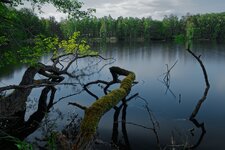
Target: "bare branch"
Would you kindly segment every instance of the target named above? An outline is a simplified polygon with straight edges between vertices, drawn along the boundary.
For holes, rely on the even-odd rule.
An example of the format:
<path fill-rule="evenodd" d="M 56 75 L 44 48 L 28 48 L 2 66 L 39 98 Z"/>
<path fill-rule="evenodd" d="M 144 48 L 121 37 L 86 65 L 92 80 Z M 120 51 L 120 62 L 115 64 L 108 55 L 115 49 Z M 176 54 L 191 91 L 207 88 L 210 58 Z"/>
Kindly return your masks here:
<path fill-rule="evenodd" d="M 187 50 L 199 63 L 203 72 L 204 77 L 205 81 L 205 86 L 206 84 L 205 90 L 202 97 L 200 98 L 198 102 L 189 119 L 196 127 L 201 129 L 201 134 L 196 144 L 193 145 L 189 147 L 191 149 L 196 148 L 201 142 L 206 132 L 204 125 L 204 123 L 199 123 L 195 118 L 199 111 L 204 101 L 206 100 L 207 96 L 210 86 L 208 79 L 208 76 L 205 68 L 203 63 L 200 58 L 200 55 L 199 57 L 194 54 L 196 53 L 192 52 L 189 48 Z"/>
<path fill-rule="evenodd" d="M 207 87 L 209 88 L 210 86 L 208 79 L 207 71 L 206 70 L 203 63 L 200 58 L 201 57 L 196 56 L 188 47 L 187 51 L 195 58 L 196 58 L 196 59 L 199 63 L 203 72 L 204 77 L 206 86 Z"/>
<path fill-rule="evenodd" d="M 74 86 L 78 84 L 79 83 L 62 83 L 54 82 L 50 82 L 48 83 L 42 83 L 40 84 L 36 83 L 38 84 L 33 83 L 35 84 L 25 85 L 11 85 L 3 87 L 0 87 L 0 92 L 6 91 L 6 90 L 21 89 L 36 88 L 38 88 L 48 86 L 64 85 L 70 85 Z"/>
<path fill-rule="evenodd" d="M 155 130 L 152 128 L 146 127 L 146 126 L 135 123 L 131 122 L 127 122 L 122 120 L 123 121 L 118 121 L 118 123 L 122 122 L 123 123 L 136 126 L 146 129 L 151 130 Z"/>
<path fill-rule="evenodd" d="M 83 106 L 77 103 L 73 102 L 74 103 L 70 102 L 69 101 L 68 105 L 73 105 L 83 110 L 86 110 L 88 108 L 85 106 Z"/>

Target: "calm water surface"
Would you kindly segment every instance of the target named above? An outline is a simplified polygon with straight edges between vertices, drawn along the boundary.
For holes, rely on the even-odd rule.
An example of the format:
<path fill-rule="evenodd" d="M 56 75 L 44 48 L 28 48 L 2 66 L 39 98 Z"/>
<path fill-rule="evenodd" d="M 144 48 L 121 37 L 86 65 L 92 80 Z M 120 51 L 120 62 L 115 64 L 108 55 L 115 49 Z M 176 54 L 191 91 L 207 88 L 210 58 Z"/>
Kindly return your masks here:
<path fill-rule="evenodd" d="M 146 100 L 157 129 L 160 146 L 165 147 L 174 143 L 178 145 L 187 144 L 192 145 L 196 145 L 198 149 L 215 149 L 220 150 L 224 149 L 225 129 L 225 48 L 225 44 L 207 43 L 197 43 L 193 45 L 193 50 L 197 55 L 201 54 L 201 58 L 206 68 L 211 86 L 208 93 L 207 98 L 203 103 L 195 119 L 201 127 L 190 121 L 189 118 L 199 100 L 203 95 L 205 88 L 205 84 L 203 74 L 199 64 L 185 49 L 184 46 L 170 43 L 132 44 L 113 44 L 105 46 L 95 46 L 104 57 L 114 57 L 117 61 L 103 68 L 100 73 L 96 73 L 89 77 L 85 77 L 81 79 L 83 83 L 97 79 L 112 80 L 108 68 L 111 66 L 118 66 L 135 72 L 138 84 L 133 87 L 130 96 L 138 92 L 139 96 L 129 101 L 126 109 L 121 110 L 118 120 L 118 141 L 123 144 L 130 144 L 130 149 L 158 149 L 156 136 L 153 131 L 144 127 L 152 128 L 153 125 L 146 107 Z M 89 106 L 95 99 L 84 92 L 79 95 L 65 99 L 56 104 L 48 116 L 54 120 L 56 130 L 61 129 L 67 125 L 69 117 L 77 113 L 83 116 L 83 111 L 73 106 L 68 106 L 68 102 L 77 102 Z M 98 131 L 99 138 L 106 142 L 110 142 L 112 138 L 113 128 L 113 116 L 115 111 L 113 108 L 101 119 Z M 19 83 L 22 76 L 25 70 L 25 67 L 15 69 L 6 75 L 1 75 L 1 85 Z M 35 89 L 31 94 L 30 99 L 27 103 L 26 118 L 37 108 L 36 102 L 41 90 Z M 55 100 L 72 93 L 76 89 L 66 86 L 58 88 Z M 169 88 L 162 82 L 167 70 L 166 64 L 170 69 L 176 61 L 177 62 L 170 73 L 170 81 Z M 44 127 L 41 127 L 26 139 L 31 142 L 35 137 L 41 136 Z M 89 88 L 101 97 L 102 89 L 98 86 L 93 86 Z M 122 116 L 126 111 L 126 128 L 122 127 Z M 103 63 L 91 68 L 93 70 L 100 69 Z M 78 63 L 84 65 L 87 59 Z M 42 61 L 48 62 L 47 55 Z M 204 135 L 202 128 L 203 124 L 206 131 Z M 128 145 L 123 147 L 129 148 Z"/>

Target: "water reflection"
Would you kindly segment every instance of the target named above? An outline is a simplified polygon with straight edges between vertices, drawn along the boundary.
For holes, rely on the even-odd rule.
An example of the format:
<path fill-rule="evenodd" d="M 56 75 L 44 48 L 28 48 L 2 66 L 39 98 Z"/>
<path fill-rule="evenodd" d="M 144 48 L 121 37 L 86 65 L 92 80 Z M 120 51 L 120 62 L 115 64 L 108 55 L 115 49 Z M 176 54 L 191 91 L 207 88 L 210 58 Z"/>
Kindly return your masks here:
<path fill-rule="evenodd" d="M 60 74 L 56 68 L 52 66 L 39 63 L 37 67 L 28 67 L 22 76 L 21 82 L 17 85 L 12 85 L 0 87 L 1 96 L 0 94 L 0 127 L 1 135 L 0 139 L 4 139 L 5 140 L 0 140 L 2 149 L 6 149 L 8 144 L 2 144 L 6 141 L 16 142 L 8 149 L 16 149 L 15 145 L 22 141 L 39 128 L 41 123 L 52 107 L 60 101 L 66 97 L 64 97 L 59 99 L 58 101 L 54 102 L 56 90 L 56 86 L 69 85 L 76 88 L 76 90 L 80 90 L 78 85 L 82 86 L 82 83 L 86 81 L 85 78 L 89 78 L 89 77 L 99 73 L 106 65 L 112 63 L 112 61 L 107 60 L 106 63 L 98 64 L 102 61 L 97 61 L 95 60 L 93 64 L 93 59 L 85 59 L 86 63 L 80 69 L 76 64 L 72 68 L 76 74 L 75 78 L 70 76 L 74 73 L 72 72 L 71 74 L 66 72 L 66 73 L 70 78 L 66 78 Z M 37 110 L 28 117 L 27 121 L 25 118 L 27 110 L 26 109 L 29 97 L 32 94 L 33 88 L 38 88 L 42 89 L 39 97 Z M 74 93 L 75 89 L 72 94 L 66 96 L 67 98 L 76 95 L 80 92 L 75 92 Z M 67 83 L 60 83 L 65 80 L 71 81 Z M 71 69 L 67 66 L 66 70 L 71 71 Z M 73 65 L 70 61 L 67 65 Z M 41 75 L 43 76 L 38 78 L 37 75 Z M 38 91 L 35 95 L 39 95 Z M 75 80 L 76 82 L 77 83 L 71 82 Z M 74 80 L 70 80 L 73 78 Z"/>
<path fill-rule="evenodd" d="M 1 135 L 0 133 L 1 138 L 6 140 L 1 141 L 1 149 L 16 149 L 15 144 L 9 144 L 8 142 L 13 141 L 14 140 L 6 137 L 12 136 L 19 139 L 20 140 L 24 140 L 27 136 L 31 134 L 35 131 L 40 127 L 40 124 L 43 119 L 53 105 L 56 89 L 53 87 L 47 87 L 42 90 L 42 91 L 38 101 L 38 109 L 31 115 L 27 121 L 25 121 L 25 116 L 26 108 L 22 111 L 17 111 L 14 113 L 10 113 L 9 111 L 11 110 L 7 110 L 8 111 L 10 115 L 6 117 L 5 114 L 1 114 L 0 121 L 0 125 Z M 1 112 L 8 108 L 4 106 L 4 104 L 1 100 L 0 104 L 1 108 Z M 13 104 L 8 104 L 14 106 L 14 108 L 11 108 L 13 111 L 18 109 L 18 106 Z M 49 101 L 48 98 L 47 94 L 51 94 L 50 95 Z M 15 103 L 12 100 L 11 103 Z"/>
<path fill-rule="evenodd" d="M 139 84 L 134 87 L 133 92 L 136 93 L 149 100 L 147 100 L 157 119 L 160 124 L 160 130 L 157 130 L 159 135 L 160 144 L 163 149 L 167 144 L 171 150 L 172 148 L 179 149 L 175 146 L 184 146 L 185 142 L 189 143 L 189 148 L 208 149 L 216 148 L 222 150 L 225 128 L 224 114 L 225 114 L 224 108 L 225 103 L 223 99 L 225 96 L 223 87 L 225 87 L 224 81 L 225 72 L 224 68 L 225 58 L 224 44 L 220 45 L 207 43 L 194 45 L 193 51 L 202 55 L 201 58 L 204 62 L 206 68 L 208 72 L 211 85 L 210 92 L 204 90 L 202 72 L 199 65 L 189 53 L 185 52 L 183 46 L 165 43 L 151 43 L 146 45 L 141 44 L 131 45 L 124 44 L 118 45 L 107 45 L 105 51 L 102 50 L 103 55 L 107 57 L 113 57 L 118 60 L 112 65 L 117 65 L 133 71 L 136 73 L 138 81 L 144 81 L 143 84 Z M 133 100 L 126 103 L 127 107 L 122 104 L 117 106 L 114 111 L 109 112 L 100 125 L 99 130 L 103 140 L 106 139 L 106 143 L 111 141 L 122 148 L 140 149 L 158 149 L 155 135 L 151 132 L 146 132 L 146 130 L 134 125 L 128 125 L 129 121 L 140 125 L 152 127 L 152 124 L 147 124 L 149 119 L 146 114 L 139 110 L 140 105 L 140 101 Z M 166 86 L 162 84 L 157 80 L 165 71 L 165 64 L 173 64 L 177 59 L 178 62 L 171 72 L 171 77 L 169 83 L 168 94 L 164 95 Z M 80 78 L 82 81 L 81 85 L 85 85 L 91 81 L 102 79 L 109 80 L 108 67 L 98 74 L 87 78 Z M 83 105 L 89 105 L 96 98 L 83 93 L 74 97 L 68 98 L 68 100 L 75 100 L 79 99 Z M 65 114 L 69 111 L 75 110 L 69 106 L 68 107 L 66 102 L 62 102 L 55 106 Z M 90 88 L 94 94 L 99 98 L 104 93 L 104 89 L 97 85 Z M 61 88 L 60 94 L 56 94 L 56 99 L 60 99 L 64 95 L 71 94 L 74 89 L 66 88 Z M 203 101 L 199 100 L 199 104 L 196 104 L 196 100 L 204 94 L 201 93 L 207 93 L 207 101 Z M 170 134 L 173 129 L 177 130 L 174 134 L 179 132 L 179 136 Z M 180 103 L 177 103 L 172 96 L 172 91 Z M 13 77 L 18 77 L 23 71 L 15 73 Z M 171 145 L 171 137 L 177 141 Z M 65 125 L 67 121 L 60 122 L 61 126 Z M 195 113 L 194 117 L 190 117 L 190 112 Z M 185 137 L 184 141 L 179 137 Z M 127 140 L 123 139 L 127 136 Z M 181 94 L 182 96 L 182 104 L 181 101 Z M 79 63 L 86 63 L 84 61 Z M 123 130 L 121 133 L 120 128 Z M 120 121 L 124 119 L 125 121 Z"/>
<path fill-rule="evenodd" d="M 112 136 L 111 141 L 112 139 L 112 145 L 118 147 L 120 149 L 131 149 L 131 148 L 130 144 L 126 127 L 126 117 L 128 104 L 127 103 L 131 100 L 137 96 L 138 96 L 138 93 L 135 94 L 129 98 L 125 99 L 122 100 L 122 104 L 121 105 L 114 108 L 115 110 L 113 117 L 113 129 Z M 118 140 L 119 133 L 118 129 L 119 123 L 119 117 L 121 110 L 122 108 L 122 125 L 121 123 L 123 137 L 124 141 L 124 145 L 120 140 Z"/>

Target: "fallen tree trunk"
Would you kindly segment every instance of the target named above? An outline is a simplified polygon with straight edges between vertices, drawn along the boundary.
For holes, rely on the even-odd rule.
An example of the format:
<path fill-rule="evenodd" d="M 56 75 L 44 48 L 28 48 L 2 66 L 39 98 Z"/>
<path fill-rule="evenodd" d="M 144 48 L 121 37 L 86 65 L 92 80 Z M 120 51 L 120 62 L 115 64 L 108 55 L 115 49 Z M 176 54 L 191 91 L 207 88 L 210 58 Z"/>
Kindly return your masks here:
<path fill-rule="evenodd" d="M 106 95 L 102 97 L 95 102 L 88 108 L 85 109 L 85 114 L 80 127 L 80 132 L 78 136 L 76 143 L 72 146 L 74 150 L 78 150 L 82 149 L 82 150 L 86 149 L 90 149 L 92 145 L 96 131 L 97 128 L 100 120 L 103 115 L 108 111 L 115 106 L 124 98 L 129 94 L 130 90 L 135 79 L 135 74 L 132 72 L 122 69 L 118 67 L 112 67 L 111 66 L 110 71 L 112 74 L 114 82 L 115 80 L 116 82 L 117 78 L 118 75 L 122 75 L 127 76 L 121 82 L 121 84 L 119 88 L 112 91 Z"/>

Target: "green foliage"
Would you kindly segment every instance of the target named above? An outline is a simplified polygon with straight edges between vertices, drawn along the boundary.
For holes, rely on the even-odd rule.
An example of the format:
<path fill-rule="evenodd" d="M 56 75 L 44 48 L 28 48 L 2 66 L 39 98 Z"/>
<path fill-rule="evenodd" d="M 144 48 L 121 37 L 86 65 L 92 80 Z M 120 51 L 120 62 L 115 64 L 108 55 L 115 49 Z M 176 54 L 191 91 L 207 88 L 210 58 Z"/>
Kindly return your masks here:
<path fill-rule="evenodd" d="M 2 139 L 7 140 L 13 142 L 14 145 L 15 143 L 15 147 L 16 146 L 18 150 L 33 150 L 33 146 L 29 143 L 25 141 L 23 141 L 17 138 L 7 134 L 8 133 L 2 133 L 6 136 L 2 137 L 0 137 L 1 141 Z"/>
<path fill-rule="evenodd" d="M 64 12 L 62 13 L 67 13 L 72 16 L 77 18 L 82 17 L 89 15 L 93 12 L 95 12 L 95 9 L 89 9 L 85 11 L 79 9 L 82 7 L 83 3 L 78 1 L 79 0 L 62 0 L 64 1 L 58 0 L 8 0 L 11 5 L 12 6 L 14 7 L 19 5 L 23 5 L 23 2 L 26 1 L 31 2 L 34 8 L 36 6 L 40 11 L 43 4 L 50 3 L 54 5 L 57 9 L 59 11 Z"/>
<path fill-rule="evenodd" d="M 106 40 L 107 33 L 107 29 L 105 21 L 103 20 L 101 23 L 100 33 L 100 37 L 104 40 Z"/>
<path fill-rule="evenodd" d="M 51 52 L 52 51 L 56 51 L 56 48 L 58 44 L 58 38 L 49 37 L 45 38 L 43 35 L 39 35 L 34 41 L 35 41 L 35 45 L 33 47 L 29 46 L 23 47 L 18 50 L 17 51 L 17 57 L 19 61 L 20 59 L 20 63 L 31 65 L 31 66 L 35 66 L 41 57 L 42 56 Z M 11 55 L 13 55 L 12 53 Z M 10 54 L 9 55 L 10 57 Z"/>
<path fill-rule="evenodd" d="M 211 13 L 213 14 L 192 15 L 188 14 L 180 18 L 174 15 L 165 16 L 162 21 L 154 20 L 150 17 L 146 18 L 120 17 L 114 20 L 111 16 L 100 18 L 92 17 L 94 18 L 84 18 L 80 20 L 72 18 L 64 20 L 60 23 L 60 27 L 65 37 L 69 36 L 75 31 L 80 31 L 81 35 L 86 36 L 89 38 L 105 38 L 116 37 L 120 40 L 126 40 L 130 41 L 135 40 L 139 38 L 143 38 L 146 40 L 173 40 L 177 41 L 183 40 L 183 35 L 186 35 L 187 29 L 190 30 L 189 25 L 190 21 L 192 22 L 194 27 L 193 33 L 193 39 L 198 40 L 204 39 L 213 40 L 225 40 L 225 13 Z"/>
<path fill-rule="evenodd" d="M 68 40 L 62 40 L 60 44 L 59 45 L 60 48 L 63 48 L 66 53 L 74 53 L 76 52 L 78 47 L 77 38 L 80 34 L 79 32 L 74 32 L 74 33 L 71 37 L 70 36 Z"/>
<path fill-rule="evenodd" d="M 188 21 L 187 23 L 186 32 L 186 36 L 187 40 L 192 40 L 194 36 L 194 23 L 192 21 Z"/>
<path fill-rule="evenodd" d="M 186 42 L 186 48 L 189 49 L 190 49 L 192 45 L 192 41 L 194 37 L 194 24 L 191 19 L 189 21 L 188 19 L 186 30 L 186 40 L 187 44 Z"/>
<path fill-rule="evenodd" d="M 68 13 L 70 17 L 77 18 L 85 17 L 91 15 L 91 13 L 95 11 L 94 9 L 81 10 L 81 8 L 83 4 L 83 2 L 79 2 L 78 0 L 63 0 L 65 1 L 57 0 L 9 0 L 5 1 L 0 1 L 0 37 L 4 36 L 8 39 L 14 43 L 19 41 L 25 42 L 29 41 L 27 42 L 33 41 L 30 39 L 32 39 L 39 34 L 43 34 L 47 36 L 53 36 L 57 35 L 58 37 L 62 38 L 62 33 L 60 28 L 59 23 L 56 22 L 54 17 L 50 17 L 49 19 L 39 19 L 36 14 L 34 14 L 33 10 L 25 8 L 23 8 L 19 11 L 14 8 L 14 7 L 19 5 L 23 5 L 24 4 L 22 3 L 27 1 L 31 3 L 34 9 L 38 7 L 40 10 L 43 4 L 49 3 L 53 4 L 57 9 L 57 10 L 65 13 Z M 72 33 L 75 31 L 71 32 Z"/>
<path fill-rule="evenodd" d="M 48 139 L 47 142 L 48 149 L 52 150 L 56 150 L 57 148 L 56 141 L 57 133 L 55 132 L 51 132 L 50 136 L 46 139 Z"/>
<path fill-rule="evenodd" d="M 23 141 L 16 139 L 15 142 L 17 144 L 15 144 L 18 149 L 19 150 L 33 150 L 33 146 L 30 144 L 24 141 Z"/>
<path fill-rule="evenodd" d="M 180 35 L 176 35 L 174 39 L 175 42 L 178 43 L 184 43 L 185 41 L 185 36 L 182 34 L 178 34 Z"/>
<path fill-rule="evenodd" d="M 19 49 L 15 52 L 11 51 L 7 51 L 3 53 L 2 57 L 5 58 L 0 62 L 0 67 L 2 67 L 9 64 L 14 64 L 21 63 L 33 66 L 36 66 L 42 56 L 51 53 L 53 53 L 53 57 L 56 57 L 63 53 L 64 54 L 69 54 L 71 53 L 79 55 L 77 56 L 91 55 L 95 55 L 98 53 L 90 49 L 90 47 L 85 40 L 79 38 L 80 34 L 79 32 L 75 32 L 68 40 L 64 40 L 60 41 L 58 37 L 46 37 L 42 35 L 37 36 L 34 40 L 34 45 L 32 46 L 25 46 Z"/>
<path fill-rule="evenodd" d="M 44 27 L 39 19 L 31 10 L 27 9 L 23 9 L 19 10 L 19 11 L 13 8 L 7 7 L 5 5 L 1 5 L 1 8 L 4 13 L 0 13 L 0 22 L 1 20 L 0 29 L 0 37 L 5 37 L 6 40 L 7 38 L 8 43 L 12 45 L 13 44 L 18 46 L 29 43 L 28 44 L 32 43 L 32 39 L 36 36 L 41 33 L 44 33 Z"/>
<path fill-rule="evenodd" d="M 68 40 L 62 40 L 59 44 L 59 48 L 63 49 L 65 54 L 74 53 L 81 55 L 79 56 L 86 55 L 93 55 L 97 54 L 97 53 L 91 50 L 90 51 L 90 47 L 85 40 L 77 40 L 79 39 L 78 37 L 80 36 L 80 32 L 74 32 L 72 36 L 70 36 Z"/>
<path fill-rule="evenodd" d="M 0 46 L 8 44 L 7 43 L 8 39 L 4 36 L 0 36 Z"/>
<path fill-rule="evenodd" d="M 163 28 L 166 40 L 167 39 L 172 39 L 176 36 L 174 35 L 178 35 L 180 33 L 181 27 L 179 23 L 179 21 L 178 17 L 174 15 L 169 15 L 171 16 L 165 16 L 162 22 L 163 22 Z"/>

